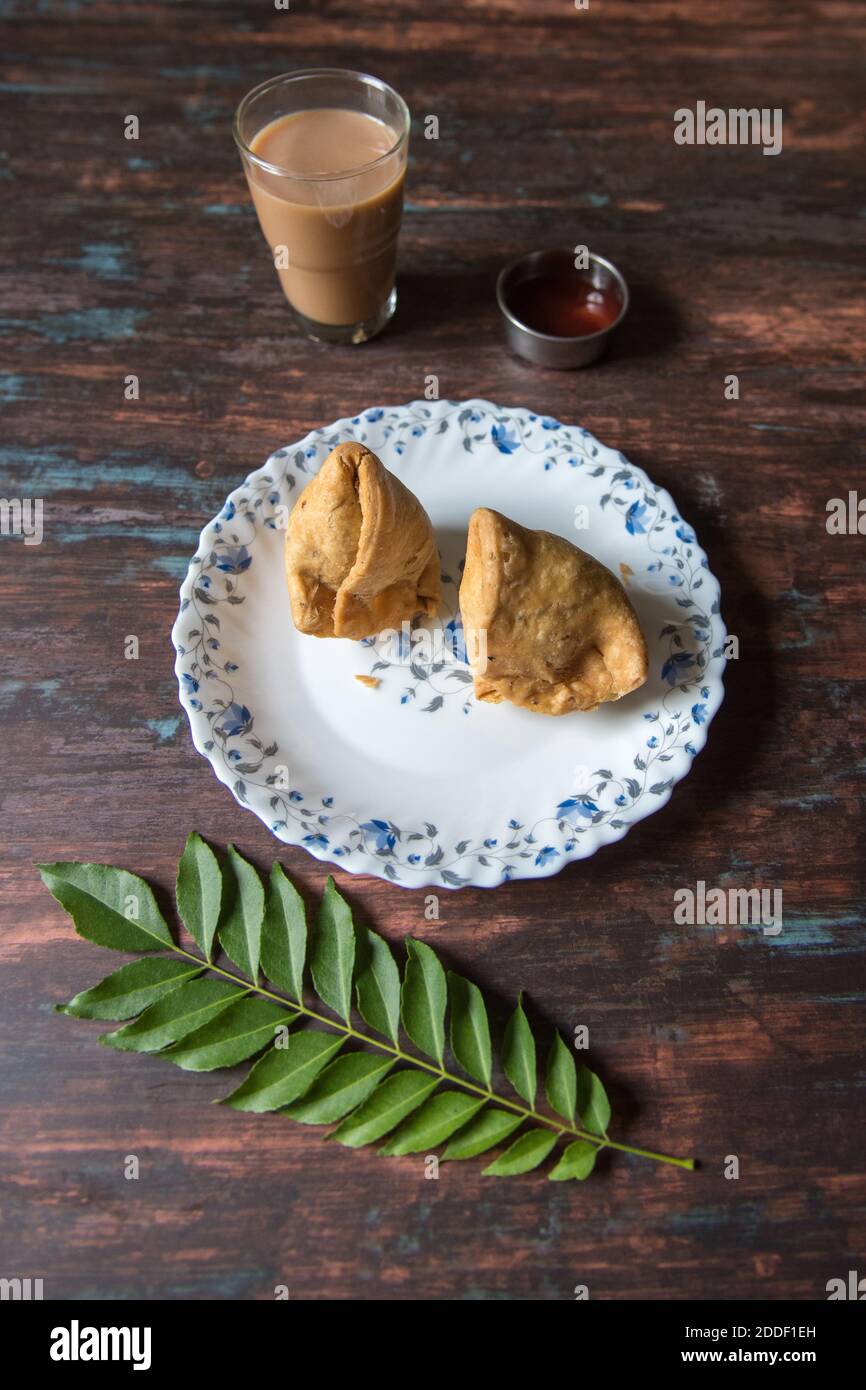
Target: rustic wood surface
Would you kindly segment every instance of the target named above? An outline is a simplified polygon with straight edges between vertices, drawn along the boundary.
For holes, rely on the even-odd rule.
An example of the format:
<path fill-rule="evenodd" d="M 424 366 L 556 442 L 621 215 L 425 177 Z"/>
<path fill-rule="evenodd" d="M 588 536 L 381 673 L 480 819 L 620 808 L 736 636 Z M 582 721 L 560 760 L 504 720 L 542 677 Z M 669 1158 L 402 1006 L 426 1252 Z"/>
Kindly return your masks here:
<path fill-rule="evenodd" d="M 2 307 L 0 311 L 1 495 L 45 499 L 43 544 L 2 538 L 2 1053 L 0 1275 L 44 1277 L 46 1297 L 269 1298 L 281 1283 L 297 1298 L 568 1299 L 584 1283 L 593 1298 L 823 1299 L 827 1279 L 866 1269 L 863 1157 L 864 537 L 827 535 L 825 505 L 862 481 L 862 77 L 866 13 L 859 3 L 592 0 L 584 13 L 565 0 L 305 4 L 61 2 L 2 4 Z M 585 1184 L 483 1179 L 480 1163 L 449 1166 L 429 1182 L 420 1161 L 348 1153 L 298 1126 L 210 1106 L 225 1083 L 96 1046 L 98 1026 L 57 1017 L 51 1007 L 104 974 L 106 954 L 82 942 L 36 878 L 33 861 L 70 857 L 126 864 L 167 888 L 190 828 L 267 865 L 277 845 L 196 756 L 177 703 L 170 635 L 179 584 L 203 523 L 270 450 L 366 405 L 415 399 L 432 371 L 449 398 L 479 395 L 581 422 L 668 487 L 703 542 L 723 586 L 723 616 L 742 646 L 706 750 L 668 805 L 617 845 L 551 879 L 444 896 L 441 925 L 423 921 L 423 895 L 337 873 L 356 911 L 395 943 L 413 931 L 505 1004 L 522 986 L 542 1020 L 591 1026 L 594 1064 L 609 1081 L 621 1137 L 702 1159 L 695 1175 L 617 1157 Z M 363 349 L 331 350 L 306 343 L 291 324 L 257 228 L 229 131 L 232 110 L 244 91 L 273 72 L 309 65 L 353 66 L 378 73 L 406 95 L 415 117 L 400 268 L 400 309 L 390 331 Z M 517 250 L 583 241 L 615 260 L 633 284 L 634 308 L 607 362 L 581 374 L 544 373 L 505 354 L 492 293 L 497 267 Z M 676 927 L 672 893 L 701 879 L 720 887 L 783 887 L 785 930 L 773 940 L 752 928 Z M 696 103 L 784 109 L 784 152 L 674 145 L 673 112 Z M 299 850 L 281 849 L 280 861 L 312 900 L 327 871 Z M 141 1156 L 141 1180 L 124 1181 L 125 1155 Z M 141 400 L 124 401 L 125 374 L 140 376 Z M 124 140 L 124 115 L 139 115 L 139 142 Z M 439 116 L 440 140 L 423 139 L 424 115 Z M 138 663 L 123 659 L 127 633 L 140 638 Z M 724 399 L 726 374 L 739 375 L 740 400 Z M 740 1180 L 723 1177 L 726 1155 L 739 1156 Z"/>

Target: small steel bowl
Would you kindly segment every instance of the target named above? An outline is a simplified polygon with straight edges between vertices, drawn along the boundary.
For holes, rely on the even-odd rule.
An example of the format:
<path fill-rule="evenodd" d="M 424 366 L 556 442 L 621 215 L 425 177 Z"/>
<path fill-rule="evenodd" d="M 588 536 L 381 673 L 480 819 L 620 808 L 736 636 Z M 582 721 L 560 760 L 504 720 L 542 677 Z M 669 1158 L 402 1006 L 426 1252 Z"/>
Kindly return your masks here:
<path fill-rule="evenodd" d="M 558 249 L 519 256 L 504 266 L 497 280 L 496 297 L 503 320 L 507 344 L 513 352 L 538 365 L 556 369 L 572 369 L 585 366 L 597 360 L 606 349 L 610 337 L 625 317 L 629 304 L 629 291 L 624 277 L 612 263 L 592 253 L 588 253 L 589 265 L 585 270 L 577 269 L 574 264 L 575 257 L 573 249 Z M 617 318 L 610 325 L 591 334 L 567 337 L 542 333 L 530 327 L 517 318 L 508 306 L 509 294 L 523 281 L 545 273 L 566 274 L 590 283 L 593 288 L 607 292 L 613 291 L 622 301 Z"/>

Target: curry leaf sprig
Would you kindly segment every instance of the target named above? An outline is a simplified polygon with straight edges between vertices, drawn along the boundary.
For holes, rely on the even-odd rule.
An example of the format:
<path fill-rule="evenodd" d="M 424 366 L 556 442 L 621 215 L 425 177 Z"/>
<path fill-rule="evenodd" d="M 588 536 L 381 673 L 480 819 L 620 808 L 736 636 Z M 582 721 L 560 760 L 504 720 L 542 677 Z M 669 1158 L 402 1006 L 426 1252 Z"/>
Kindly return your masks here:
<path fill-rule="evenodd" d="M 225 1104 L 248 1113 L 277 1112 L 307 1125 L 336 1125 L 328 1136 L 353 1149 L 380 1141 L 379 1154 L 406 1155 L 441 1148 L 443 1161 L 470 1159 L 507 1144 L 483 1172 L 508 1177 L 533 1171 L 560 1145 L 551 1180 L 585 1179 L 606 1148 L 689 1169 L 694 1162 L 627 1145 L 609 1138 L 610 1105 L 598 1075 L 576 1061 L 557 1031 L 544 1064 L 544 1091 L 550 1113 L 537 1109 L 538 1069 L 535 1037 L 520 998 L 504 1032 L 499 1060 L 514 1096 L 494 1092 L 491 1033 L 486 1005 L 476 984 L 443 967 L 430 945 L 408 937 L 402 978 L 388 942 L 356 922 L 329 876 L 314 931 L 308 932 L 303 901 L 278 863 L 273 865 L 266 890 L 254 866 L 229 845 L 222 867 L 210 846 L 192 832 L 178 866 L 176 896 L 179 917 L 202 954 L 178 946 L 148 884 L 135 874 L 106 865 L 63 862 L 39 866 L 44 883 L 71 916 L 78 934 L 99 945 L 141 956 L 58 1008 L 67 1015 L 122 1023 L 99 1040 L 114 1049 L 155 1054 L 188 1071 L 215 1071 L 257 1058 L 244 1078 L 224 1099 Z M 460 1072 L 446 1065 L 446 1040 Z"/>

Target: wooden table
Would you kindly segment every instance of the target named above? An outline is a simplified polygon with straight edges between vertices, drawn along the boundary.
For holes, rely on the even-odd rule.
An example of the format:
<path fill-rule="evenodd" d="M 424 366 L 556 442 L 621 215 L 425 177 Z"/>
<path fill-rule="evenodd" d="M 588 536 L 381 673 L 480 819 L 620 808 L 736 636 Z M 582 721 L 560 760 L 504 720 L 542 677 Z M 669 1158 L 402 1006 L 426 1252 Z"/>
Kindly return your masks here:
<path fill-rule="evenodd" d="M 826 502 L 862 485 L 862 184 L 862 64 L 866 17 L 860 5 L 593 0 L 583 13 L 564 0 L 340 5 L 237 3 L 39 5 L 4 5 L 3 304 L 0 332 L 3 496 L 44 498 L 43 544 L 3 537 L 3 959 L 0 1274 L 45 1278 L 45 1296 L 269 1299 L 281 1283 L 297 1298 L 568 1299 L 585 1283 L 592 1298 L 823 1299 L 827 1279 L 866 1269 L 863 1235 L 863 921 L 864 537 L 827 534 Z M 107 968 L 37 881 L 33 862 L 72 857 L 126 864 L 168 889 L 188 830 L 237 846 L 264 868 L 277 845 L 196 757 L 178 706 L 169 638 L 178 588 L 203 523 L 273 448 L 367 404 L 416 399 L 434 372 L 443 397 L 482 396 L 581 422 L 668 487 L 700 535 L 723 586 L 723 615 L 741 645 L 707 749 L 668 805 L 617 845 L 551 879 L 445 896 L 441 925 L 424 923 L 422 895 L 339 874 L 354 909 L 395 943 L 413 931 L 503 1003 L 524 987 L 539 1018 L 591 1027 L 594 1063 L 609 1082 L 621 1137 L 702 1159 L 695 1175 L 619 1157 L 585 1184 L 483 1179 L 480 1164 L 450 1165 L 429 1182 L 420 1161 L 348 1153 L 302 1127 L 210 1106 L 226 1083 L 96 1046 L 97 1026 L 61 1019 L 51 1009 Z M 364 349 L 327 350 L 294 330 L 257 229 L 229 129 L 235 102 L 261 78 L 298 65 L 352 66 L 378 73 L 406 95 L 415 116 L 396 323 Z M 606 363 L 580 374 L 545 373 L 505 354 L 492 292 L 497 267 L 518 250 L 583 241 L 617 261 L 633 286 L 633 310 Z M 700 879 L 716 887 L 783 887 L 784 932 L 674 925 L 673 892 Z M 697 103 L 784 109 L 784 151 L 674 144 L 673 112 Z M 289 848 L 279 859 L 312 901 L 326 868 Z M 122 1176 L 127 1154 L 142 1160 L 137 1184 Z M 426 114 L 439 116 L 439 141 L 422 138 Z M 139 141 L 123 138 L 128 114 L 139 116 Z M 124 400 L 127 375 L 139 377 L 140 400 Z M 138 661 L 124 659 L 127 635 L 139 637 Z M 727 1155 L 739 1158 L 739 1180 L 723 1176 Z M 739 377 L 739 400 L 725 399 L 728 375 Z"/>

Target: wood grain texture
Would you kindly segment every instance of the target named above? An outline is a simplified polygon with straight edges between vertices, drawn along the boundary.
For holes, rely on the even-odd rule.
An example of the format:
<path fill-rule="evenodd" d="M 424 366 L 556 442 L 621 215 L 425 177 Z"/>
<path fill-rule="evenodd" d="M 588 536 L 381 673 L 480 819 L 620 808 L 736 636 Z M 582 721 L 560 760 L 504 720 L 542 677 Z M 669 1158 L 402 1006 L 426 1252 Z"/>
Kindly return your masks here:
<path fill-rule="evenodd" d="M 866 16 L 860 4 L 596 0 L 582 13 L 565 0 L 330 3 L 125 3 L 7 3 L 0 5 L 3 229 L 0 328 L 0 494 L 44 498 L 44 543 L 1 538 L 3 756 L 0 1275 L 44 1277 L 46 1297 L 268 1298 L 285 1282 L 294 1298 L 567 1299 L 584 1282 L 594 1298 L 823 1298 L 827 1279 L 865 1268 L 863 1163 L 864 843 L 864 537 L 826 534 L 826 500 L 865 485 L 862 458 L 862 71 Z M 349 1154 L 299 1126 L 209 1106 L 225 1083 L 96 1046 L 97 1027 L 54 1016 L 51 1005 L 98 979 L 107 957 L 79 940 L 30 867 L 35 860 L 77 858 L 123 863 L 168 889 L 189 828 L 269 864 L 277 842 L 233 801 L 194 752 L 177 703 L 169 637 L 178 586 L 202 525 L 270 450 L 365 405 L 415 399 L 433 371 L 443 397 L 482 396 L 580 422 L 666 485 L 697 530 L 723 585 L 723 615 L 742 646 L 706 750 L 668 805 L 617 845 L 549 880 L 442 896 L 442 924 L 424 923 L 422 894 L 337 875 L 359 916 L 391 939 L 416 932 L 506 1007 L 522 986 L 537 1017 L 568 1030 L 586 1022 L 623 1138 L 702 1158 L 697 1175 L 616 1158 L 584 1185 L 481 1178 L 481 1164 L 452 1165 L 427 1182 L 421 1161 Z M 396 320 L 385 336 L 357 351 L 307 344 L 292 327 L 253 217 L 229 128 L 242 92 L 275 71 L 321 64 L 373 70 L 405 94 L 415 115 Z M 545 373 L 505 354 L 492 295 L 497 267 L 517 250 L 582 241 L 616 260 L 634 288 L 634 308 L 607 362 L 580 374 Z M 701 879 L 722 887 L 783 887 L 784 933 L 674 926 L 673 891 Z M 784 151 L 675 146 L 672 113 L 697 102 L 784 109 Z M 308 898 L 319 894 L 326 870 L 297 849 L 278 857 Z M 140 376 L 141 400 L 124 402 L 123 377 Z M 126 1154 L 141 1156 L 141 1180 L 123 1180 Z M 124 115 L 141 119 L 139 142 L 123 140 Z M 740 401 L 724 400 L 724 376 L 740 375 Z M 423 139 L 423 115 L 439 116 L 440 140 Z M 123 659 L 126 634 L 139 635 L 138 663 Z M 727 1154 L 740 1156 L 740 1180 L 722 1177 Z"/>

